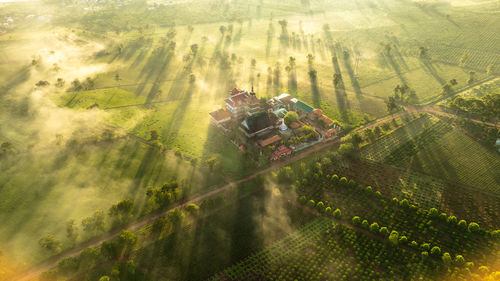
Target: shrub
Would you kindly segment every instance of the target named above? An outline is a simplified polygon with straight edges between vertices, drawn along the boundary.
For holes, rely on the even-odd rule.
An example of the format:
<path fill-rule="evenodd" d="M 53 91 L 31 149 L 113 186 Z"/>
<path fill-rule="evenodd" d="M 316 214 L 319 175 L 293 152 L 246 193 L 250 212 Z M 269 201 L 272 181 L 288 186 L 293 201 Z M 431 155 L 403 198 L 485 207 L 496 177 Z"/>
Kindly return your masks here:
<path fill-rule="evenodd" d="M 421 249 L 425 251 L 429 251 L 430 247 L 430 244 L 428 243 L 425 243 L 421 244 Z"/>
<path fill-rule="evenodd" d="M 440 219 L 444 221 L 446 221 L 447 217 L 447 214 L 445 213 L 441 213 L 439 216 Z"/>
<path fill-rule="evenodd" d="M 434 246 L 434 248 L 433 246 L 430 252 L 431 254 L 432 255 L 437 257 L 441 255 L 441 250 L 438 246 Z"/>
<path fill-rule="evenodd" d="M 495 230 L 491 232 L 491 235 L 494 239 L 499 240 L 500 240 L 500 230 Z"/>
<path fill-rule="evenodd" d="M 461 220 L 458 222 L 458 226 L 460 229 L 465 231 L 467 228 L 467 222 L 465 220 Z"/>
<path fill-rule="evenodd" d="M 392 200 L 392 201 L 394 204 L 398 204 L 399 202 L 399 201 L 395 196 Z"/>
<path fill-rule="evenodd" d="M 354 188 L 356 185 L 355 181 L 351 179 L 348 181 L 348 183 L 349 187 Z"/>
<path fill-rule="evenodd" d="M 424 259 L 424 260 L 428 258 L 428 254 L 429 255 L 427 251 L 422 251 L 421 254 L 422 259 Z"/>
<path fill-rule="evenodd" d="M 328 216 L 329 215 L 332 213 L 332 208 L 331 207 L 327 207 L 325 210 L 325 212 Z"/>
<path fill-rule="evenodd" d="M 471 222 L 468 227 L 469 232 L 471 232 L 475 233 L 479 232 L 480 228 L 478 224 L 474 222 Z"/>
<path fill-rule="evenodd" d="M 455 264 L 459 266 L 463 266 L 465 262 L 465 260 L 463 256 L 461 255 L 456 255 L 455 260 Z"/>
<path fill-rule="evenodd" d="M 320 201 L 320 202 L 317 203 L 316 208 L 318 212 L 323 213 L 324 211 L 324 203 Z"/>
<path fill-rule="evenodd" d="M 333 212 L 333 216 L 338 219 L 342 218 L 341 217 L 341 212 L 338 208 Z"/>
<path fill-rule="evenodd" d="M 406 236 L 401 236 L 399 239 L 399 244 L 407 244 L 408 240 Z"/>
<path fill-rule="evenodd" d="M 299 203 L 303 205 L 305 205 L 307 201 L 307 200 L 306 196 L 302 195 L 304 196 L 300 196 L 299 199 Z"/>
<path fill-rule="evenodd" d="M 367 186 L 365 189 L 369 195 L 370 194 L 374 191 L 373 190 L 371 186 Z"/>
<path fill-rule="evenodd" d="M 363 220 L 361 226 L 366 229 L 369 229 L 369 225 L 370 226 L 367 220 Z"/>
<path fill-rule="evenodd" d="M 418 243 L 416 241 L 412 241 L 410 244 L 411 247 L 415 249 L 418 249 Z"/>
<path fill-rule="evenodd" d="M 443 262 L 446 266 L 450 266 L 452 261 L 450 254 L 447 252 L 445 252 L 442 257 Z"/>
<path fill-rule="evenodd" d="M 339 181 L 340 185 L 345 186 L 347 185 L 348 181 L 346 177 L 342 177 Z"/>
<path fill-rule="evenodd" d="M 489 273 L 489 268 L 486 266 L 480 266 L 478 269 L 481 275 L 485 276 L 485 275 Z"/>
<path fill-rule="evenodd" d="M 314 200 L 309 200 L 307 204 L 309 207 L 314 208 L 315 206 L 316 205 Z"/>
<path fill-rule="evenodd" d="M 389 237 L 389 241 L 395 245 L 399 244 L 398 243 L 399 237 L 399 233 L 397 231 L 393 230 L 390 234 Z"/>
<path fill-rule="evenodd" d="M 375 222 L 370 225 L 370 230 L 371 232 L 376 234 L 379 233 L 379 227 L 378 223 Z"/>
<path fill-rule="evenodd" d="M 387 227 L 381 227 L 379 231 L 379 232 L 382 236 L 387 237 L 389 234 Z"/>
<path fill-rule="evenodd" d="M 437 217 L 438 213 L 438 210 L 435 208 L 431 208 L 430 210 L 429 208 L 428 215 L 429 217 L 433 218 Z"/>
<path fill-rule="evenodd" d="M 406 199 L 402 199 L 404 200 L 400 201 L 400 206 L 406 209 L 408 209 L 410 205 L 408 200 Z"/>
<path fill-rule="evenodd" d="M 338 175 L 334 174 L 331 178 L 332 182 L 336 184 L 339 182 L 339 178 Z"/>
<path fill-rule="evenodd" d="M 357 226 L 359 226 L 361 224 L 361 220 L 359 216 L 354 216 L 352 219 L 352 223 Z"/>
<path fill-rule="evenodd" d="M 454 216 L 449 216 L 446 221 L 447 221 L 448 224 L 455 225 L 457 224 L 457 218 Z"/>

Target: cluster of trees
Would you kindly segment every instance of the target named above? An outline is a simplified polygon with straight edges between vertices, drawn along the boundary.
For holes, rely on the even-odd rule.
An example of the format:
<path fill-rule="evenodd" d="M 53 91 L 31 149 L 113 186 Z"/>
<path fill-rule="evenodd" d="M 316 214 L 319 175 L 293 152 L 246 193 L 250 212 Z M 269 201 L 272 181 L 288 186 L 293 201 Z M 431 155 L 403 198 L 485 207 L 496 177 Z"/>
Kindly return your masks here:
<path fill-rule="evenodd" d="M 411 89 L 407 84 L 399 85 L 399 84 L 394 88 L 393 95 L 389 97 L 386 101 L 386 106 L 389 113 L 392 113 L 398 111 L 400 107 L 400 105 L 415 104 L 419 101 L 415 91 Z"/>
<path fill-rule="evenodd" d="M 146 192 L 147 197 L 153 205 L 153 209 L 164 208 L 181 198 L 180 194 L 179 185 L 176 180 L 172 180 L 172 181 L 164 183 L 161 187 L 149 187 Z"/>
<path fill-rule="evenodd" d="M 481 97 L 464 97 L 460 96 L 456 97 L 451 101 L 447 105 L 448 108 L 456 113 L 465 115 L 468 117 L 478 117 L 483 120 L 491 120 L 497 122 L 500 120 L 500 93 L 496 93 L 492 92 Z"/>
<path fill-rule="evenodd" d="M 319 213 L 336 218 L 337 219 L 341 219 L 341 213 L 340 209 L 336 208 L 334 211 L 332 205 L 328 203 L 325 206 L 325 202 L 320 201 L 316 203 L 313 199 L 307 200 L 307 196 L 303 195 L 297 198 L 300 204 L 305 205 L 311 208 L 316 209 Z"/>
<path fill-rule="evenodd" d="M 95 83 L 93 78 L 87 77 L 87 78 L 82 81 L 81 81 L 78 79 L 76 79 L 71 82 L 71 87 L 67 90 L 70 91 L 77 91 L 75 92 L 81 91 L 85 91 L 95 89 Z"/>
<path fill-rule="evenodd" d="M 15 150 L 13 145 L 11 142 L 5 141 L 0 144 L 0 158 L 4 157 L 2 156 L 7 156 L 7 155 L 15 153 Z"/>

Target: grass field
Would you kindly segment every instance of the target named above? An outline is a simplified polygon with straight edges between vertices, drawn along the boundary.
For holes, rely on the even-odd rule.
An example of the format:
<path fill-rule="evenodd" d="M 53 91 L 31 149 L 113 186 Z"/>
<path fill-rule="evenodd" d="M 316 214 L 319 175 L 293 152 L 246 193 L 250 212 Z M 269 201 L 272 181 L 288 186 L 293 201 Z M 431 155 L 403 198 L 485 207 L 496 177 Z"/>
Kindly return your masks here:
<path fill-rule="evenodd" d="M 38 238 L 50 234 L 55 235 L 66 247 L 65 226 L 67 220 L 75 219 L 77 227 L 81 229 L 80 223 L 82 218 L 92 215 L 94 211 L 99 209 L 105 212 L 114 204 L 123 199 L 128 198 L 134 200 L 138 213 L 145 202 L 147 186 L 158 186 L 169 180 L 176 179 L 181 183 L 183 191 L 188 196 L 204 192 L 224 181 L 220 176 L 209 172 L 204 168 L 193 167 L 189 162 L 182 160 L 170 153 L 165 154 L 134 140 L 122 139 L 115 141 L 77 147 L 56 147 L 37 152 L 25 153 L 2 160 L 0 164 L 2 171 L 0 178 L 1 193 L 0 206 L 0 218 L 4 223 L 0 233 L 0 242 L 5 253 L 15 253 L 9 258 L 31 262 L 38 261 L 49 253 L 37 249 Z M 87 235 L 82 233 L 80 238 L 85 239 Z"/>
<path fill-rule="evenodd" d="M 99 208 L 105 211 L 119 200 L 130 197 L 138 207 L 144 204 L 146 187 L 159 185 L 173 178 L 184 183 L 187 195 L 199 194 L 224 183 L 226 176 L 235 179 L 251 174 L 256 169 L 229 140 L 209 124 L 208 113 L 220 107 L 233 86 L 248 89 L 253 86 L 259 97 L 268 98 L 286 92 L 318 108 L 347 127 L 354 127 L 387 114 L 385 101 L 396 86 L 405 83 L 416 92 L 421 104 L 435 99 L 446 81 L 457 79 L 457 90 L 465 85 L 469 71 L 474 70 L 476 80 L 487 77 L 486 70 L 492 64 L 489 76 L 498 75 L 499 46 L 497 33 L 499 6 L 495 1 L 475 1 L 470 5 L 442 2 L 429 4 L 410 1 L 300 1 L 252 0 L 248 1 L 200 1 L 150 7 L 136 0 L 119 7 L 99 6 L 97 11 L 82 2 L 67 7 L 53 2 L 0 4 L 0 142 L 12 143 L 15 153 L 0 161 L 0 221 L 4 222 L 0 234 L 0 249 L 8 259 L 25 266 L 49 256 L 37 246 L 39 237 L 53 233 L 66 247 L 65 224 L 68 219 L 79 221 Z M 361 168 L 340 167 L 337 170 L 359 175 L 363 184 L 385 185 L 384 195 L 410 199 L 427 208 L 441 206 L 446 210 L 455 210 L 459 206 L 451 197 L 455 191 L 448 185 L 455 182 L 479 189 L 498 192 L 500 163 L 498 157 L 457 131 L 450 131 L 433 117 L 423 116 L 362 149 L 362 157 L 383 163 L 368 174 Z M 169 267 L 176 261 L 166 260 L 158 267 L 179 277 L 190 277 L 187 266 L 209 259 L 212 251 L 233 252 L 232 258 L 221 255 L 191 274 L 210 275 L 211 265 L 218 269 L 255 252 L 267 244 L 253 241 L 262 235 L 249 236 L 234 229 L 245 228 L 253 209 L 263 208 L 257 197 L 241 203 L 241 210 L 228 208 L 227 213 L 241 211 L 241 223 L 223 213 L 203 222 L 178 245 L 181 256 L 189 255 L 176 270 Z M 105 126 L 118 127 L 148 142 L 152 131 L 158 132 L 160 143 L 170 151 L 163 153 L 130 137 L 94 143 L 79 142 L 76 146 L 56 145 L 57 139 L 69 140 L 98 133 Z M 334 260 L 338 271 L 328 273 L 337 278 L 352 274 L 350 266 L 361 269 L 356 250 L 346 252 L 349 261 Z M 484 222 L 494 226 L 498 201 L 486 201 L 480 212 L 488 215 Z M 91 91 L 70 89 L 75 78 L 82 82 L 91 77 Z M 320 259 L 335 259 L 324 251 L 311 254 L 317 267 L 324 266 Z M 347 247 L 357 235 L 346 229 L 348 239 L 334 247 L 335 253 L 344 253 L 337 247 Z M 214 241 L 206 250 L 187 252 L 193 244 Z M 408 143 L 417 140 L 425 142 L 418 151 L 405 150 Z M 203 162 L 213 157 L 221 164 L 211 172 Z M 342 74 L 343 87 L 333 87 L 333 73 Z M 327 245 L 316 232 L 311 244 L 321 247 Z M 412 265 L 401 270 L 419 270 L 413 254 L 407 258 Z M 234 249 L 249 241 L 256 244 L 239 253 Z M 387 256 L 384 246 L 361 238 L 362 243 L 373 244 Z M 462 209 L 467 214 L 475 209 L 476 200 Z M 419 47 L 427 48 L 429 58 L 421 59 Z M 2 21 L 11 15 L 15 21 L 6 27 Z M 403 169 L 386 168 L 389 159 Z M 369 279 L 377 274 L 362 273 L 354 276 Z M 56 87 L 58 77 L 65 81 L 64 87 Z M 40 81 L 48 81 L 48 86 L 34 86 Z M 146 258 L 139 261 L 144 265 L 151 260 Z M 173 243 L 167 239 L 159 243 Z"/>

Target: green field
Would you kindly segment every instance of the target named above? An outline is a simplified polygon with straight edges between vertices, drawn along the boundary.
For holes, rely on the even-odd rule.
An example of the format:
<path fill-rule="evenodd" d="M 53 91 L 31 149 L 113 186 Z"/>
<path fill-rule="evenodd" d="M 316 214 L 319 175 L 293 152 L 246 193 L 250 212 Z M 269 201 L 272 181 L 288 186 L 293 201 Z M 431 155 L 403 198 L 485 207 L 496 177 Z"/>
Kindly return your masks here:
<path fill-rule="evenodd" d="M 77 244 L 99 234 L 106 234 L 113 224 L 107 210 L 122 199 L 132 199 L 134 206 L 130 221 L 140 220 L 155 208 L 146 193 L 149 187 L 161 187 L 166 182 L 177 180 L 183 200 L 249 176 L 271 165 L 265 161 L 255 162 L 209 122 L 209 113 L 223 106 L 232 88 L 254 89 L 258 98 L 270 98 L 285 92 L 317 108 L 352 132 L 388 115 L 386 103 L 397 85 L 406 85 L 418 95 L 414 107 L 441 100 L 443 85 L 456 78 L 455 92 L 487 80 L 492 81 L 500 74 L 499 2 L 487 0 L 399 1 L 344 0 L 152 1 L 85 2 L 44 0 L 36 2 L 0 3 L 0 203 L 0 281 L 4 272 L 21 271 L 73 245 L 66 236 L 66 222 L 73 218 L 80 233 Z M 420 244 L 427 241 L 477 264 L 466 269 L 475 274 L 484 263 L 494 271 L 498 264 L 484 256 L 499 260 L 484 246 L 499 247 L 491 241 L 491 230 L 499 227 L 500 161 L 498 153 L 476 141 L 459 128 L 424 112 L 398 118 L 396 124 L 371 141 L 363 135 L 359 155 L 337 155 L 337 145 L 290 165 L 284 181 L 280 169 L 265 175 L 263 182 L 234 185 L 243 190 L 234 201 L 219 198 L 220 209 L 202 206 L 200 216 L 188 219 L 184 230 L 161 237 L 149 237 L 149 226 L 139 231 L 132 258 L 108 259 L 104 250 L 94 266 L 78 270 L 59 279 L 96 280 L 119 269 L 120 280 L 202 280 L 214 275 L 214 280 L 310 280 L 337 279 L 368 280 L 393 278 L 399 280 L 452 278 L 464 274 L 466 266 L 444 267 L 440 256 L 424 261 L 421 248 L 393 247 L 387 240 L 350 224 L 351 216 L 358 215 L 397 230 Z M 297 194 L 341 208 L 346 217 L 337 222 L 323 218 L 312 220 L 317 214 L 295 205 Z M 481 225 L 481 234 L 468 232 L 449 222 L 431 220 L 426 214 L 429 207 Z M 82 219 L 89 216 L 101 209 L 106 216 L 105 229 L 97 233 L 83 232 Z M 335 190 L 329 181 L 334 173 L 356 181 L 353 187 Z M 43 250 L 38 239 L 52 235 L 61 243 L 52 251 Z M 392 198 L 418 205 L 407 210 L 392 202 Z M 460 95 L 480 95 L 484 89 L 474 89 Z M 127 275 L 130 260 L 138 275 Z M 180 203 L 177 197 L 162 209 Z M 381 194 L 364 192 L 367 185 Z M 340 84 L 334 84 L 334 74 L 341 75 Z M 499 86 L 494 81 L 488 90 Z"/>
<path fill-rule="evenodd" d="M 95 210 L 103 210 L 106 214 L 110 206 L 125 198 L 134 200 L 138 213 L 146 202 L 146 187 L 160 185 L 175 178 L 183 185 L 182 191 L 187 197 L 205 192 L 224 182 L 220 176 L 210 173 L 206 168 L 194 167 L 188 162 L 180 159 L 171 153 L 162 153 L 153 148 L 131 139 L 125 139 L 73 147 L 56 147 L 40 151 L 28 152 L 1 161 L 0 166 L 2 170 L 0 181 L 2 195 L 0 201 L 0 218 L 4 223 L 0 233 L 0 239 L 3 251 L 15 253 L 10 257 L 14 260 L 24 260 L 31 263 L 47 257 L 48 252 L 35 250 L 39 239 L 32 238 L 51 234 L 64 243 L 63 247 L 69 246 L 65 234 L 66 221 L 74 219 L 79 229 L 82 218 L 92 215 Z M 88 234 L 81 233 L 79 241 L 89 238 Z"/>

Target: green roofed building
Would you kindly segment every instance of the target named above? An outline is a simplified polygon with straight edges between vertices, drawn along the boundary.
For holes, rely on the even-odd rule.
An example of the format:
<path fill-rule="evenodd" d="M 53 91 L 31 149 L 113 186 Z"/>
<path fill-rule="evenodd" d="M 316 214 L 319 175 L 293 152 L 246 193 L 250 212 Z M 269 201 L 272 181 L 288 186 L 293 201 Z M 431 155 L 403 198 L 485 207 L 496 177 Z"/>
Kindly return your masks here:
<path fill-rule="evenodd" d="M 274 111 L 273 110 L 273 114 L 281 118 L 285 118 L 283 117 L 286 115 L 288 111 L 284 108 L 279 108 L 281 109 L 278 109 Z"/>
<path fill-rule="evenodd" d="M 302 113 L 308 115 L 313 112 L 314 108 L 299 100 L 295 103 L 294 107 L 297 112 Z"/>

